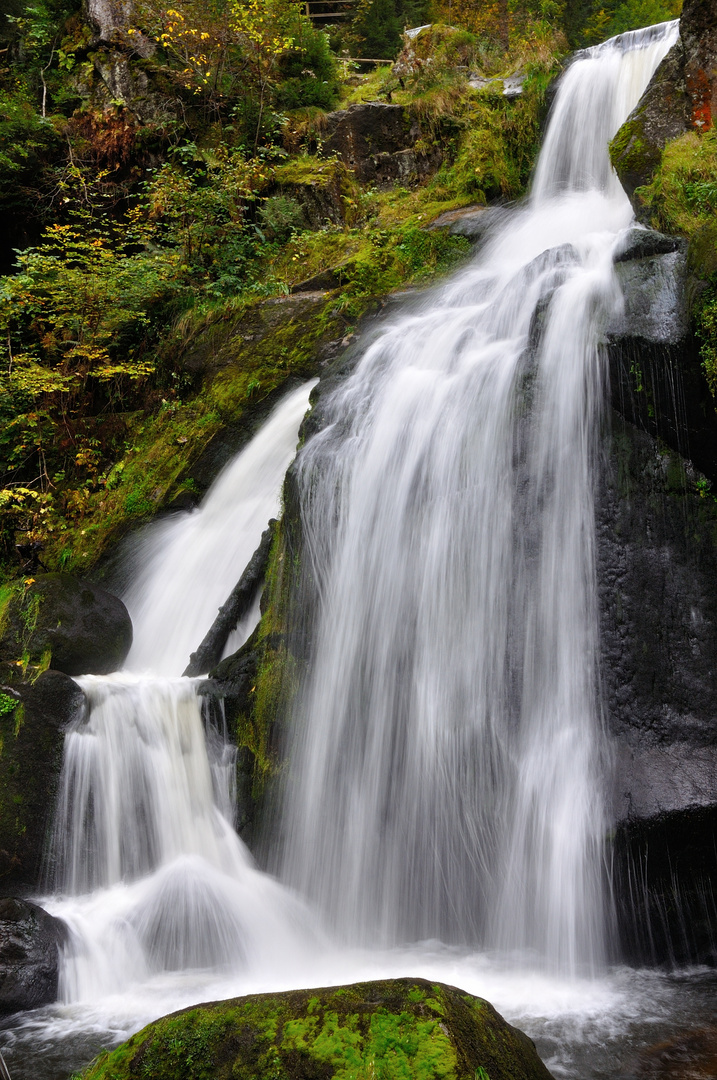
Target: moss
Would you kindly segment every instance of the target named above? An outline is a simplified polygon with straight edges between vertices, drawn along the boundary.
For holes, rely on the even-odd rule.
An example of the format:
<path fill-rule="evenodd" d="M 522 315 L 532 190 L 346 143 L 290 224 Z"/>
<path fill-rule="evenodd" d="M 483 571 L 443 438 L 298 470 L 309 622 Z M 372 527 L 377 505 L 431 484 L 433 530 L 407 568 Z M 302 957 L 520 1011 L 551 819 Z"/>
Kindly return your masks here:
<path fill-rule="evenodd" d="M 242 1080 L 441 1080 L 473 1080 L 480 1074 L 494 1080 L 550 1080 L 530 1041 L 505 1023 L 488 1003 L 447 986 L 407 978 L 328 989 L 260 995 L 201 1006 L 158 1020 L 111 1053 L 104 1053 L 84 1074 L 85 1080 Z"/>
<path fill-rule="evenodd" d="M 106 546 L 128 528 L 150 518 L 191 483 L 190 471 L 220 428 L 247 423 L 265 400 L 292 377 L 309 377 L 316 373 L 323 343 L 345 333 L 345 322 L 328 301 L 285 298 L 240 305 L 237 311 L 230 302 L 177 329 L 172 343 L 179 353 L 178 366 L 202 379 L 202 390 L 185 401 L 168 398 L 150 418 L 140 413 L 127 417 L 128 444 L 124 456 L 111 467 L 75 513 L 66 513 L 49 529 L 43 558 L 50 568 L 83 573 L 94 564 Z"/>
<path fill-rule="evenodd" d="M 689 239 L 688 264 L 691 273 L 700 284 L 693 291 L 692 315 L 696 334 L 701 343 L 700 350 L 704 373 L 713 396 L 717 396 L 717 131 L 712 129 L 702 134 L 692 131 L 684 134 L 666 144 L 649 183 L 636 190 L 636 195 L 642 200 L 653 227 L 669 233 L 682 235 Z"/>
<path fill-rule="evenodd" d="M 621 127 L 609 145 L 610 162 L 619 174 L 633 174 L 643 176 L 648 174 L 659 162 L 659 154 L 652 145 L 647 143 L 644 138 L 642 118 L 639 113 L 634 113 Z"/>
<path fill-rule="evenodd" d="M 636 191 L 651 215 L 652 224 L 659 229 L 693 238 L 704 229 L 710 230 L 703 239 L 702 247 L 707 236 L 713 237 L 714 220 L 717 213 L 717 132 L 713 129 L 701 135 L 693 131 L 684 134 L 666 144 L 650 182 Z"/>

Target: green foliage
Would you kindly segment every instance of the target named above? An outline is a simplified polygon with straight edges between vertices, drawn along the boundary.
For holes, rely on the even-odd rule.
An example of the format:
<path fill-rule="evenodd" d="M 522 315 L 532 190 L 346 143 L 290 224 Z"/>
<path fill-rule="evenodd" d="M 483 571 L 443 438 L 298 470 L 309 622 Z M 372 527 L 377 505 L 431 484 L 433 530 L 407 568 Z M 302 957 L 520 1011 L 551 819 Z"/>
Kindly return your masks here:
<path fill-rule="evenodd" d="M 621 3 L 614 1 L 593 11 L 579 35 L 580 43 L 586 45 L 596 44 L 618 34 L 664 22 L 679 17 L 683 0 L 625 0 Z"/>
<path fill-rule="evenodd" d="M 637 193 L 649 211 L 655 226 L 669 232 L 692 237 L 700 230 L 712 222 L 717 212 L 717 132 L 713 128 L 701 135 L 696 132 L 689 132 L 667 143 L 660 162 L 649 185 L 638 189 Z"/>
<path fill-rule="evenodd" d="M 352 25 L 352 31 L 361 47 L 361 55 L 370 59 L 394 59 L 400 47 L 402 26 L 397 13 L 394 0 L 360 0 L 355 18 Z"/>
<path fill-rule="evenodd" d="M 689 132 L 667 143 L 649 185 L 637 189 L 636 193 L 643 202 L 654 226 L 666 232 L 684 235 L 690 239 L 689 258 L 692 272 L 705 283 L 694 304 L 693 315 L 696 333 L 701 343 L 700 350 L 704 372 L 712 394 L 717 398 L 717 131 L 713 128 L 702 134 Z"/>
<path fill-rule="evenodd" d="M 303 19 L 291 46 L 279 60 L 279 81 L 277 85 L 276 98 L 279 107 L 285 109 L 295 109 L 312 106 L 327 109 L 333 108 L 338 99 L 339 85 L 336 59 L 331 51 L 328 35 Z"/>
<path fill-rule="evenodd" d="M 304 218 L 302 210 L 296 199 L 286 195 L 269 196 L 263 204 L 259 215 L 261 227 L 270 239 L 285 241 L 292 233 L 300 228 L 304 222 Z"/>

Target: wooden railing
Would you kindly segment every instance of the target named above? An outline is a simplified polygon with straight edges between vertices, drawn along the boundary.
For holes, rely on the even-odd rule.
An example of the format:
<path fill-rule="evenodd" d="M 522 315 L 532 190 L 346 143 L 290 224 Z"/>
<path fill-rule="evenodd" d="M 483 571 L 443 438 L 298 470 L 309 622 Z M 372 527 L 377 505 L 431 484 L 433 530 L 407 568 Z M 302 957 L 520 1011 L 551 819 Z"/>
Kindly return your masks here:
<path fill-rule="evenodd" d="M 357 0 L 305 0 L 305 14 L 314 21 L 345 20 L 353 15 Z"/>

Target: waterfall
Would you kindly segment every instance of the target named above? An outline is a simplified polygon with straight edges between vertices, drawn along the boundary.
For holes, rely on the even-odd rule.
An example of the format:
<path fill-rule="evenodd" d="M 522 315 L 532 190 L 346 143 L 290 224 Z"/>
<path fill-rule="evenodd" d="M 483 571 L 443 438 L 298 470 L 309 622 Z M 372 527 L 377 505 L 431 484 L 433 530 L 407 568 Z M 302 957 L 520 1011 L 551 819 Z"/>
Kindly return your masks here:
<path fill-rule="evenodd" d="M 60 995 L 63 1002 L 92 1002 L 182 971 L 267 972 L 285 970 L 286 963 L 306 964 L 318 938 L 303 903 L 271 877 L 259 871 L 235 831 L 236 753 L 222 727 L 203 720 L 196 680 L 178 677 L 250 558 L 270 517 L 279 510 L 282 479 L 295 451 L 299 427 L 314 381 L 300 386 L 281 401 L 256 436 L 217 478 L 200 509 L 152 525 L 138 543 L 143 568 L 127 598 L 136 631 L 129 672 L 79 678 L 87 706 L 66 733 L 49 871 L 54 894 L 40 902 L 67 922 L 71 932 L 61 968 Z M 239 645 L 252 629 L 251 617 L 235 634 Z"/>
<path fill-rule="evenodd" d="M 560 83 L 530 201 L 497 230 L 473 264 L 434 296 L 430 304 L 387 328 L 325 405 L 328 424 L 305 445 L 296 462 L 307 558 L 315 579 L 321 607 L 310 670 L 293 716 L 294 737 L 284 807 L 281 876 L 317 905 L 341 939 L 376 946 L 433 938 L 514 953 L 569 975 L 597 970 L 604 961 L 608 927 L 603 862 L 608 758 L 599 705 L 593 487 L 605 388 L 600 336 L 609 315 L 621 304 L 611 262 L 618 236 L 633 220 L 630 205 L 609 166 L 607 143 L 633 107 L 679 31 L 675 22 L 622 36 L 578 55 Z"/>
<path fill-rule="evenodd" d="M 134 639 L 127 667 L 137 671 L 148 670 L 170 676 L 183 672 L 191 652 L 197 648 L 255 550 L 269 519 L 278 514 L 283 477 L 295 453 L 298 428 L 308 407 L 309 393 L 318 380 L 309 381 L 286 395 L 247 446 L 222 470 L 198 510 L 177 514 L 149 526 L 131 553 L 131 565 L 139 567 L 124 598 L 133 621 Z M 249 635 L 258 620 L 258 605 L 228 642 L 228 651 L 235 651 Z"/>

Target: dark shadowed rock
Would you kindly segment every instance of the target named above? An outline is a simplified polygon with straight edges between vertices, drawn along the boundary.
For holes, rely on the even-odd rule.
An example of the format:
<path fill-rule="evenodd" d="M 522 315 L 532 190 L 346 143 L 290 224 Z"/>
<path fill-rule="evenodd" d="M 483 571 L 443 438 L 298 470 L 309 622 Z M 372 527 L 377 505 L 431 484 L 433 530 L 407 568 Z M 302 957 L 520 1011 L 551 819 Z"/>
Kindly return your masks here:
<path fill-rule="evenodd" d="M 5 699 L 13 698 L 17 703 L 15 709 L 0 712 L 0 888 L 7 891 L 36 890 L 39 886 L 44 852 L 54 806 L 62 760 L 65 729 L 84 707 L 84 695 L 72 678 L 60 672 L 48 670 L 33 683 L 22 682 L 0 687 L 0 692 Z"/>
<path fill-rule="evenodd" d="M 0 641 L 0 660 L 11 662 L 26 656 L 30 662 L 75 676 L 83 674 L 107 674 L 121 667 L 132 644 L 132 624 L 126 608 L 120 599 L 96 585 L 66 574 L 51 573 L 41 575 L 18 587 L 8 608 L 6 628 Z"/>
<path fill-rule="evenodd" d="M 176 1062 L 182 1054 L 182 1080 L 213 1076 L 262 1077 L 277 1075 L 293 1080 L 327 1080 L 336 1075 L 375 1075 L 390 1080 L 419 1076 L 422 1080 L 475 1080 L 486 1076 L 493 1080 L 551 1080 L 529 1037 L 510 1025 L 486 1001 L 444 984 L 408 978 L 355 984 L 349 986 L 256 995 L 197 1006 L 155 1021 L 114 1052 L 104 1054 L 83 1074 L 86 1080 L 128 1080 L 141 1074 L 160 1080 L 177 1077 Z"/>
<path fill-rule="evenodd" d="M 615 892 L 623 954 L 636 962 L 712 962 L 716 959 L 714 926 L 717 859 L 713 839 L 717 810 L 717 508 L 706 481 L 684 459 L 645 433 L 614 417 L 609 463 L 598 503 L 598 549 L 603 697 L 614 748 L 613 816 L 618 825 L 614 856 Z"/>
<path fill-rule="evenodd" d="M 38 1007 L 55 1001 L 57 997 L 59 951 L 67 936 L 67 926 L 35 904 L 14 898 L 2 898 L 0 902 L 0 1012 L 5 1014 Z"/>
<path fill-rule="evenodd" d="M 234 630 L 239 622 L 247 613 L 264 581 L 269 555 L 277 524 L 273 518 L 262 535 L 259 545 L 246 567 L 239 581 L 219 611 L 212 625 L 199 646 L 196 652 L 192 653 L 184 675 L 194 677 L 204 674 L 219 663 L 230 633 Z"/>

